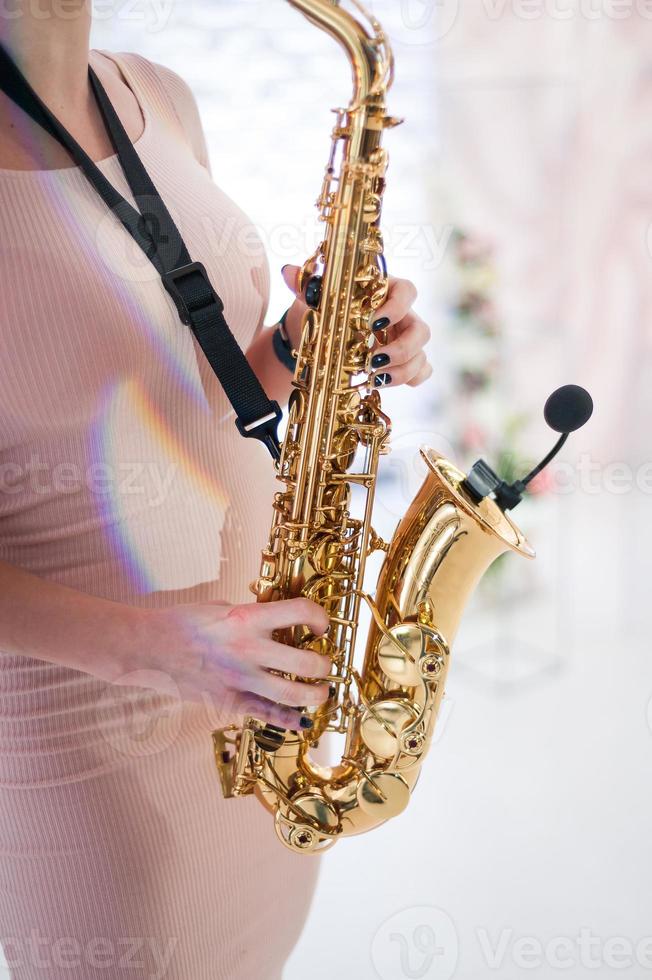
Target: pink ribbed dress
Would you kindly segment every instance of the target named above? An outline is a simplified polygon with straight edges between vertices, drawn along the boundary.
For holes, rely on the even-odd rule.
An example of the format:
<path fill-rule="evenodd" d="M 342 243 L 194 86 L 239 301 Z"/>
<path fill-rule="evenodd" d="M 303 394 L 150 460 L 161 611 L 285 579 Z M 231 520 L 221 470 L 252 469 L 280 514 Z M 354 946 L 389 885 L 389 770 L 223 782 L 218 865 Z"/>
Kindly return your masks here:
<path fill-rule="evenodd" d="M 240 439 L 230 406 L 153 270 L 77 168 L 54 171 L 0 171 L 0 558 L 42 577 L 111 600 L 152 607 L 200 598 L 252 601 L 248 591 L 269 526 L 275 478 L 266 449 Z M 302 927 L 319 864 L 287 853 L 275 839 L 271 818 L 255 800 L 222 801 L 208 733 L 226 718 L 209 705 L 180 704 L 170 679 L 170 697 L 149 693 L 136 675 L 131 686 L 113 688 L 80 671 L 0 653 L 0 936 L 14 980 L 143 980 L 263 980 L 277 977 Z M 268 269 L 261 245 L 245 215 L 212 183 L 195 102 L 178 76 L 135 55 L 111 55 L 140 103 L 146 126 L 136 148 L 175 219 L 194 259 L 203 261 L 223 298 L 228 321 L 245 349 L 261 326 L 268 302 Z M 118 161 L 113 156 L 98 166 L 128 200 L 134 202 Z"/>

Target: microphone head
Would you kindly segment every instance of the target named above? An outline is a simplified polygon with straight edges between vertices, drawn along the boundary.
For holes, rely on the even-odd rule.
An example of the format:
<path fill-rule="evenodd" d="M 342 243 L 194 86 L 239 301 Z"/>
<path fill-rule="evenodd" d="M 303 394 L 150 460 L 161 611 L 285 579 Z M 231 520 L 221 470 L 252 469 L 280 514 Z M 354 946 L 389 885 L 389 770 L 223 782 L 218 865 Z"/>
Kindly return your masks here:
<path fill-rule="evenodd" d="M 584 425 L 590 418 L 593 412 L 593 401 L 590 394 L 583 388 L 577 385 L 570 384 L 559 388 L 549 396 L 544 408 L 544 417 L 549 427 L 555 431 L 564 434 L 576 431 Z"/>

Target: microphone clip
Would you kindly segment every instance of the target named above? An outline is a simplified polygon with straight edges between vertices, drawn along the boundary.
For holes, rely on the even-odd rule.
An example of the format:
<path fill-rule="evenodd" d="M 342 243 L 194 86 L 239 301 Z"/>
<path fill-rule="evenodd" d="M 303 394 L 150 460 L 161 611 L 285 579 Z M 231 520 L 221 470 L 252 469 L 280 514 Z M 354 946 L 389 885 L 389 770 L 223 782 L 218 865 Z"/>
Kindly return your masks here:
<path fill-rule="evenodd" d="M 492 494 L 499 507 L 504 511 L 513 509 L 522 499 L 527 486 L 520 480 L 510 484 L 502 480 L 484 460 L 480 459 L 474 464 L 464 482 L 463 486 L 476 504 L 480 503 L 484 498 Z"/>

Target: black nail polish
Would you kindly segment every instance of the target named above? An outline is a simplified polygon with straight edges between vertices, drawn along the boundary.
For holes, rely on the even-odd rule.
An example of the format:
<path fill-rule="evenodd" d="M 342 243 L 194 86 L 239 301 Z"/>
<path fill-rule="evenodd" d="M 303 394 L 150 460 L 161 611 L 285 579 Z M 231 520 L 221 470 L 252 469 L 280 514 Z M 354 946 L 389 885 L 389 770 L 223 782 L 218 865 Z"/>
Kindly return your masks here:
<path fill-rule="evenodd" d="M 390 358 L 388 354 L 384 353 L 378 353 L 373 356 L 371 361 L 371 365 L 373 369 L 383 367 L 390 363 Z"/>
<path fill-rule="evenodd" d="M 311 729 L 313 726 L 313 721 L 310 717 L 303 715 L 300 719 L 300 727 L 305 730 L 306 729 Z"/>
<path fill-rule="evenodd" d="M 385 329 L 389 325 L 390 321 L 388 317 L 385 316 L 380 318 L 373 322 L 372 326 L 372 330 L 375 332 Z"/>
<path fill-rule="evenodd" d="M 391 375 L 388 373 L 382 373 L 375 376 L 374 381 L 374 385 L 377 387 L 381 387 L 386 386 L 390 384 L 392 379 Z"/>

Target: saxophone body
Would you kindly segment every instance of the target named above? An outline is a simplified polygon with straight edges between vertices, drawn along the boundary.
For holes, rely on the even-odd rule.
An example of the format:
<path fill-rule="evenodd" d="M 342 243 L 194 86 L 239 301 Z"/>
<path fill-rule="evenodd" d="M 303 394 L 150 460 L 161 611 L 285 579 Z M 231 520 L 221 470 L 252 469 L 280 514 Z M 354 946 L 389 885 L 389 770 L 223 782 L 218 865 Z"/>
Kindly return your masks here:
<path fill-rule="evenodd" d="M 279 632 L 278 640 L 318 652 L 331 659 L 331 698 L 312 713 L 314 728 L 296 734 L 246 717 L 241 728 L 224 728 L 212 734 L 222 790 L 227 798 L 255 793 L 271 814 L 281 843 L 297 853 L 318 853 L 340 838 L 368 831 L 405 809 L 430 744 L 449 669 L 450 647 L 466 602 L 487 567 L 508 549 L 532 558 L 532 550 L 516 526 L 489 496 L 476 504 L 465 488 L 465 474 L 431 449 L 421 450 L 428 475 L 388 544 L 381 540 L 371 525 L 380 458 L 389 450 L 390 421 L 382 411 L 379 390 L 371 385 L 368 372 L 374 312 L 385 300 L 388 285 L 379 223 L 388 156 L 382 145 L 383 131 L 398 122 L 386 114 L 385 97 L 392 80 L 393 58 L 381 26 L 355 3 L 360 19 L 332 0 L 288 0 L 342 45 L 353 70 L 353 96 L 348 107 L 336 111 L 331 150 L 318 205 L 325 232 L 319 248 L 301 269 L 302 288 L 321 275 L 319 302 L 306 312 L 278 474 L 281 487 L 274 497 L 272 526 L 254 591 L 261 602 L 306 595 L 327 610 L 331 628 L 318 639 L 302 628 Z M 327 767 L 315 759 L 316 743 L 332 733 L 344 740 L 340 761 Z M 366 559 L 375 551 L 386 552 L 374 595 L 365 592 Z M 370 624 L 366 638 L 359 636 L 361 615 L 366 608 Z"/>

